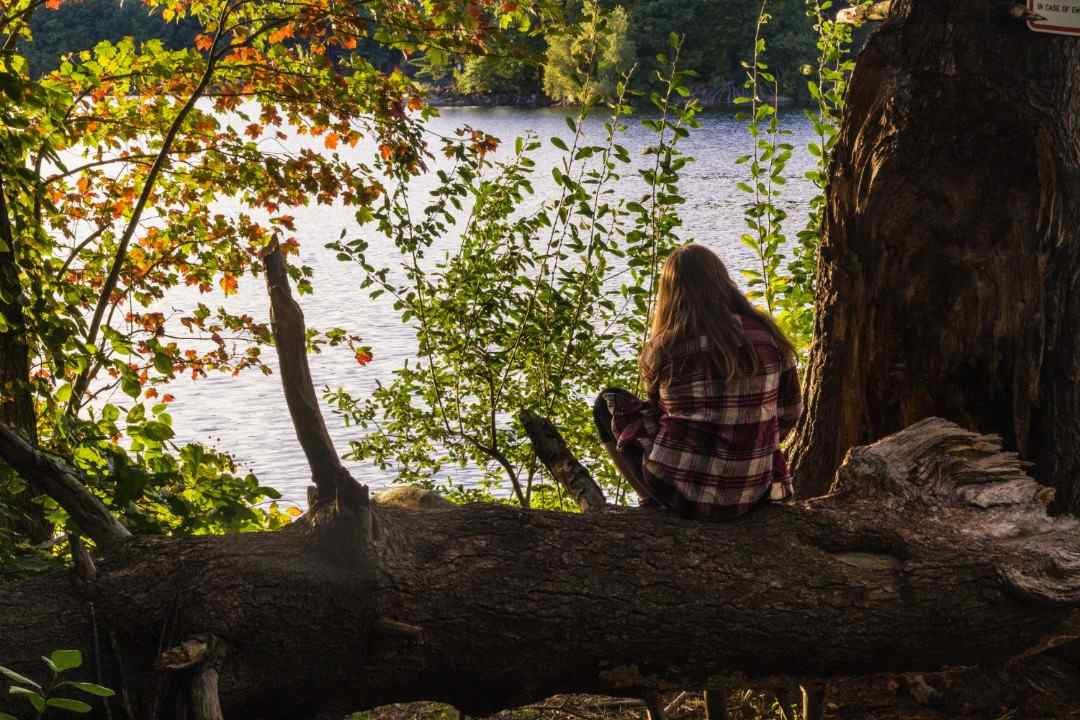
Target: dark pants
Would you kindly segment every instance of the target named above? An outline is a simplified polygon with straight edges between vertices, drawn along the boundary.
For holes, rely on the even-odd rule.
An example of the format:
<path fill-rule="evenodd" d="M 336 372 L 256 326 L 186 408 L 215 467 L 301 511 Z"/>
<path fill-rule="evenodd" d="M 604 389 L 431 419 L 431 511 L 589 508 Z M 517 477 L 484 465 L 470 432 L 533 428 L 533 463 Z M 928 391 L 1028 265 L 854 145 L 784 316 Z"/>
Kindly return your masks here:
<path fill-rule="evenodd" d="M 641 498 L 641 504 L 646 505 L 660 504 L 654 493 L 650 492 L 643 465 L 644 454 L 641 448 L 636 445 L 630 445 L 621 450 L 613 449 L 616 441 L 612 428 L 612 415 L 604 395 L 614 394 L 634 397 L 632 393 L 620 388 L 607 388 L 598 395 L 593 404 L 593 417 L 601 442 L 608 446 L 612 452 L 621 458 L 622 464 L 619 468 Z"/>

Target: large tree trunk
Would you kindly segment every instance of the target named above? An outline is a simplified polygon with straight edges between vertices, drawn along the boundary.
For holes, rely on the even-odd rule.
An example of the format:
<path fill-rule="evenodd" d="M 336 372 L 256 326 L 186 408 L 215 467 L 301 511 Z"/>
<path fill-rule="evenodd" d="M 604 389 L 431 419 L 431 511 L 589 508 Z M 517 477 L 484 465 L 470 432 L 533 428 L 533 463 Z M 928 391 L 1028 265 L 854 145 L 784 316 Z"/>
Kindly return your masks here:
<path fill-rule="evenodd" d="M 33 443 L 37 440 L 36 415 L 30 385 L 30 359 L 29 334 L 24 313 L 24 295 L 16 259 L 15 237 L 10 220 L 3 182 L 0 177 L 0 321 L 0 422 L 17 429 Z M 8 512 L 0 515 L 0 523 L 34 542 L 41 542 L 52 534 L 52 525 L 45 519 L 43 507 L 32 500 L 37 490 L 29 485 L 25 490 L 3 500 Z"/>
<path fill-rule="evenodd" d="M 1057 488 L 1060 508 L 1080 512 L 1080 353 L 1076 342 L 1080 313 L 1080 39 L 1034 33 L 1008 14 L 1013 4 L 971 0 L 893 0 L 890 19 L 871 37 L 854 70 L 831 174 L 819 271 L 816 340 L 810 357 L 807 412 L 793 443 L 796 474 L 803 497 L 822 493 L 847 449 L 933 415 L 1003 436 L 1006 444 L 1034 462 L 1034 477 Z"/>
<path fill-rule="evenodd" d="M 1015 457 L 1000 452 L 996 442 L 935 419 L 852 453 L 839 474 L 839 493 L 804 505 L 767 507 L 731 524 L 694 523 L 660 512 L 609 510 L 580 515 L 485 505 L 421 512 L 375 506 L 372 537 L 352 532 L 356 514 L 342 504 L 324 504 L 283 532 L 172 540 L 115 536 L 113 548 L 87 583 L 59 575 L 24 581 L 0 592 L 0 663 L 30 674 L 39 668 L 39 656 L 56 647 L 78 647 L 102 669 L 105 683 L 127 690 L 137 717 L 170 717 L 184 673 L 153 669 L 162 649 L 194 637 L 216 638 L 228 648 L 217 677 L 225 718 L 296 718 L 418 699 L 443 700 L 475 715 L 569 691 L 632 695 L 659 688 L 716 686 L 730 679 L 787 675 L 801 679 L 934 669 L 1002 660 L 1024 651 L 1057 629 L 1080 599 L 1080 536 L 1075 518 L 1049 519 L 1043 505 L 1050 493 L 1026 476 Z"/>

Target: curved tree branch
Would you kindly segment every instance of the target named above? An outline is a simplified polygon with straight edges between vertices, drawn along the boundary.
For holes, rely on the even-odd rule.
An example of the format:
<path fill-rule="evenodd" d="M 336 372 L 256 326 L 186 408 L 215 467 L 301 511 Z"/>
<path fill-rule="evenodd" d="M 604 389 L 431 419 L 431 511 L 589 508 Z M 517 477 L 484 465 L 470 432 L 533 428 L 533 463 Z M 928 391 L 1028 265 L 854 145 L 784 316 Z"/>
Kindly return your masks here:
<path fill-rule="evenodd" d="M 87 488 L 81 481 L 77 472 L 63 461 L 35 447 L 7 425 L 0 423 L 0 459 L 64 508 L 79 527 L 102 548 L 112 548 L 132 535 Z"/>

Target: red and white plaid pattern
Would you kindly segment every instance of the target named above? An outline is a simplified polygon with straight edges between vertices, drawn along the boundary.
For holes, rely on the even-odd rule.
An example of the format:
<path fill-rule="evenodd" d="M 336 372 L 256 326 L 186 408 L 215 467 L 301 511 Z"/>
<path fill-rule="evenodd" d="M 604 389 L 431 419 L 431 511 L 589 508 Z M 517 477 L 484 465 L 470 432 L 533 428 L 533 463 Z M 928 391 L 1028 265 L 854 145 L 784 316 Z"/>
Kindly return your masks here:
<path fill-rule="evenodd" d="M 650 402 L 628 394 L 605 396 L 612 414 L 612 428 L 620 451 L 630 444 L 638 444 L 644 452 L 643 466 L 650 489 L 655 488 L 656 500 L 684 514 L 699 517 L 740 515 L 766 498 L 779 501 L 794 494 L 786 460 L 779 447 L 803 411 L 795 359 L 783 357 L 767 328 L 757 317 L 739 316 L 745 334 L 761 360 L 758 374 L 734 377 L 730 383 L 708 377 L 709 342 L 705 337 L 678 350 L 674 357 L 677 371 L 669 382 L 660 382 L 658 401 Z"/>

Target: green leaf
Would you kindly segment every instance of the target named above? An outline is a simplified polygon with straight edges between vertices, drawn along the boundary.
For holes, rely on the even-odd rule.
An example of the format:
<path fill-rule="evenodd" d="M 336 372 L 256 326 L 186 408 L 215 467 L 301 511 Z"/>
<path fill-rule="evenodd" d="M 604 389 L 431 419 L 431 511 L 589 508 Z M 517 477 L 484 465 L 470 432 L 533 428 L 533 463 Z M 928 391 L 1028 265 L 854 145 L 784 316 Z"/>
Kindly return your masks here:
<path fill-rule="evenodd" d="M 12 715 L 0 711 L 0 720 L 20 720 Z"/>
<path fill-rule="evenodd" d="M 59 684 L 57 687 L 64 686 L 69 686 L 74 687 L 84 692 L 100 697 L 112 697 L 116 693 L 111 689 L 94 683 L 73 681 L 66 681 Z"/>
<path fill-rule="evenodd" d="M 166 355 L 162 353 L 156 353 L 154 357 L 153 363 L 156 370 L 163 375 L 171 375 L 173 368 L 172 360 Z"/>
<path fill-rule="evenodd" d="M 142 427 L 142 435 L 153 440 L 160 441 L 171 439 L 175 434 L 171 427 L 162 422 L 156 421 L 148 421 Z"/>
<path fill-rule="evenodd" d="M 88 703 L 78 700 L 66 698 L 54 698 L 47 699 L 47 706 L 54 707 L 67 710 L 72 712 L 84 714 L 89 712 L 93 709 Z"/>
<path fill-rule="evenodd" d="M 70 383 L 65 383 L 56 390 L 54 397 L 57 403 L 65 403 L 70 399 L 72 392 L 72 387 Z"/>
<path fill-rule="evenodd" d="M 13 686 L 9 688 L 9 694 L 24 697 L 34 707 L 36 711 L 40 713 L 44 712 L 45 706 L 45 698 L 38 693 L 25 687 L 17 686 Z"/>
<path fill-rule="evenodd" d="M 64 672 L 68 670 L 77 668 L 82 665 L 82 655 L 79 650 L 69 649 L 53 651 L 50 655 L 51 661 L 55 664 L 57 672 Z"/>
<path fill-rule="evenodd" d="M 41 685 L 32 680 L 31 679 L 3 666 L 0 666 L 0 675 L 2 675 L 11 681 L 20 685 L 41 689 Z"/>
<path fill-rule="evenodd" d="M 141 393 L 141 385 L 137 377 L 133 375 L 125 375 L 122 379 L 121 383 L 122 391 L 129 396 L 133 398 L 138 398 Z"/>

